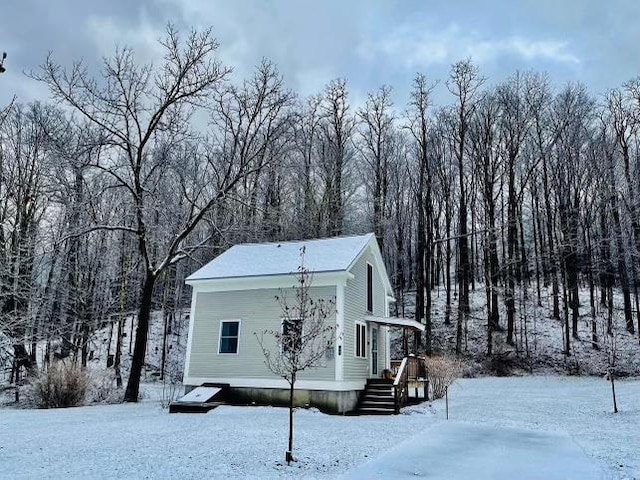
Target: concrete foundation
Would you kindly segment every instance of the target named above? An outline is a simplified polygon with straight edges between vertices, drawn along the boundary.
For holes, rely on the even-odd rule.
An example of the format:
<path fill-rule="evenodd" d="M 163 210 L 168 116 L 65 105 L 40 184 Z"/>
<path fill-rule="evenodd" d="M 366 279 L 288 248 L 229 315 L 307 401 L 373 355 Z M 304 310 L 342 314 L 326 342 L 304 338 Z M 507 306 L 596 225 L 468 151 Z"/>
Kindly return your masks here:
<path fill-rule="evenodd" d="M 308 390 L 296 389 L 294 392 L 294 405 L 300 407 L 314 407 L 326 413 L 337 414 L 343 414 L 355 410 L 358 402 L 361 391 L 339 391 L 317 390 Z M 229 391 L 229 402 L 239 404 L 282 406 L 288 406 L 289 402 L 289 390 L 285 389 L 250 388 L 242 387 L 231 387 Z"/>

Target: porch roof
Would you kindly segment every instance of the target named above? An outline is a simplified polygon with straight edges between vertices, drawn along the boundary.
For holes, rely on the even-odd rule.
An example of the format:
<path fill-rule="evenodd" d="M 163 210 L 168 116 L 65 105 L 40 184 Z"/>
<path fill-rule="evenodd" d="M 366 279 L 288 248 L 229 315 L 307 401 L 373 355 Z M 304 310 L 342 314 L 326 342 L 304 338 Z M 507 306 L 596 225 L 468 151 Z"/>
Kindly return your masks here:
<path fill-rule="evenodd" d="M 370 316 L 366 316 L 365 321 L 377 323 L 383 325 L 408 328 L 425 331 L 425 325 L 415 320 L 405 318 L 397 317 L 386 317 Z"/>

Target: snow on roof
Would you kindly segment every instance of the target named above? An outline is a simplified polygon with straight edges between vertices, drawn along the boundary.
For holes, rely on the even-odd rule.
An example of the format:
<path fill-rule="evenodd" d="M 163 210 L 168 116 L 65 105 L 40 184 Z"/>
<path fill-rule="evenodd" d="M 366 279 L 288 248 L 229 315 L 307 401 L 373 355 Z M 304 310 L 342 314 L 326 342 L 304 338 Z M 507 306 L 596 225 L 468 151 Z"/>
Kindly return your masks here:
<path fill-rule="evenodd" d="M 346 271 L 375 235 L 370 233 L 365 235 L 337 237 L 286 242 L 281 242 L 235 245 L 188 277 L 187 281 L 228 278 L 277 275 L 297 273 L 301 259 L 300 254 L 301 248 L 305 246 L 305 254 L 304 263 L 307 270 L 313 273 Z"/>

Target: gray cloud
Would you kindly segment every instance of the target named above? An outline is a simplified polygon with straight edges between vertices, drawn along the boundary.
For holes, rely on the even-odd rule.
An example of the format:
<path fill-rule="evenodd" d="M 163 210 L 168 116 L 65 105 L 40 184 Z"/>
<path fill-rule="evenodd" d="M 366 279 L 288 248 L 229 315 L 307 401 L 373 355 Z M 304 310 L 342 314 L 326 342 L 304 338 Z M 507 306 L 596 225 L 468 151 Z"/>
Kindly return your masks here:
<path fill-rule="evenodd" d="M 634 0 L 598 1 L 566 0 L 488 1 L 426 2 L 415 0 L 372 2 L 361 0 L 340 1 L 282 0 L 277 2 L 206 0 L 144 0 L 140 1 L 114 0 L 107 2 L 25 0 L 2 5 L 0 12 L 4 27 L 0 31 L 0 49 L 8 51 L 7 71 L 0 79 L 0 104 L 5 104 L 14 94 L 24 101 L 47 98 L 47 92 L 39 85 L 22 75 L 22 71 L 37 69 L 49 50 L 64 65 L 82 57 L 95 72 L 99 68 L 100 58 L 111 53 L 116 44 L 133 46 L 139 58 L 145 61 L 157 60 L 159 53 L 156 41 L 162 34 L 167 22 L 174 22 L 180 29 L 213 27 L 221 45 L 219 53 L 223 62 L 234 67 L 234 76 L 238 79 L 246 78 L 262 57 L 274 60 L 291 88 L 305 96 L 318 91 L 331 79 L 340 76 L 348 79 L 355 102 L 361 102 L 367 93 L 386 83 L 395 87 L 397 103 L 404 104 L 413 74 L 419 70 L 432 79 L 446 79 L 450 63 L 471 55 L 491 82 L 498 82 L 518 69 L 547 71 L 556 85 L 576 79 L 586 83 L 594 93 L 601 93 L 640 73 L 640 58 L 634 49 L 640 41 L 640 31 L 636 25 L 640 14 L 640 3 Z M 440 101 L 448 101 L 445 88 L 436 91 Z"/>

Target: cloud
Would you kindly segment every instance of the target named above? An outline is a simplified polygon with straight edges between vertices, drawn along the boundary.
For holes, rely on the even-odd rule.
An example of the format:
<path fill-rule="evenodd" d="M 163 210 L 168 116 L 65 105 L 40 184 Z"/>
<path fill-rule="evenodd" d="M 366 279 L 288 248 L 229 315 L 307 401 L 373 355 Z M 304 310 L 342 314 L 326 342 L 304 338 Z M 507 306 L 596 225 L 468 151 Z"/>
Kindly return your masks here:
<path fill-rule="evenodd" d="M 86 21 L 86 36 L 91 39 L 100 55 L 108 57 L 112 56 L 116 47 L 131 47 L 135 53 L 137 59 L 146 63 L 156 61 L 162 57 L 163 49 L 158 40 L 165 35 L 164 25 L 153 25 L 144 15 L 137 23 L 130 25 L 111 17 L 100 17 L 91 15 Z"/>
<path fill-rule="evenodd" d="M 548 39 L 531 39 L 520 36 L 511 36 L 504 38 L 490 38 L 472 30 L 464 30 L 456 24 L 451 24 L 444 28 L 423 30 L 413 26 L 405 25 L 394 30 L 388 35 L 376 40 L 364 40 L 358 47 L 358 55 L 366 61 L 372 62 L 381 56 L 401 64 L 408 69 L 450 63 L 470 56 L 477 64 L 489 63 L 506 56 L 514 56 L 527 61 L 539 60 L 557 63 L 575 65 L 580 63 L 578 56 L 571 52 L 568 42 Z"/>

